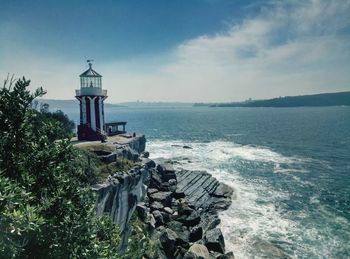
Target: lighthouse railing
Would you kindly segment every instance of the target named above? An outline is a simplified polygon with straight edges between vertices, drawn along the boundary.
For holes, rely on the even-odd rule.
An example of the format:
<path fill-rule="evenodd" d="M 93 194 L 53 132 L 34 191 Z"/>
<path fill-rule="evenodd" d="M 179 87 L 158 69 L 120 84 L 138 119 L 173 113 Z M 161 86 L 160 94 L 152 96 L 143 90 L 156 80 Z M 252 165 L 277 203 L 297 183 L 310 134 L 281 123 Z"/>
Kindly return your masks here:
<path fill-rule="evenodd" d="M 89 87 L 85 88 L 82 88 L 78 90 L 76 90 L 76 96 L 89 95 L 103 96 L 107 96 L 107 90 L 96 87 Z"/>

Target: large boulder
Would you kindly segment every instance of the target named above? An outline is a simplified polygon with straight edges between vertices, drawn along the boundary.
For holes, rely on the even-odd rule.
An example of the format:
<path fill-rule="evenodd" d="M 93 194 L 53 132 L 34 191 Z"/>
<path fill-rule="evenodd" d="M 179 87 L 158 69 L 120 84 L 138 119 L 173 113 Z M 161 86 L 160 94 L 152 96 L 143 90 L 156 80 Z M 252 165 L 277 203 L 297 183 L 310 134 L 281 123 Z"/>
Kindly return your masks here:
<path fill-rule="evenodd" d="M 216 214 L 215 216 L 211 215 L 206 215 L 201 217 L 201 221 L 200 225 L 201 225 L 203 229 L 203 233 L 205 233 L 209 230 L 216 228 L 220 223 L 221 221 Z"/>
<path fill-rule="evenodd" d="M 190 215 L 194 210 L 191 208 L 189 206 L 186 200 L 185 199 L 181 199 L 180 201 L 179 199 L 178 207 L 178 211 L 179 215 Z"/>
<path fill-rule="evenodd" d="M 199 224 L 200 222 L 200 215 L 195 211 L 194 211 L 188 216 L 185 215 L 177 219 L 177 220 L 181 222 L 186 226 L 194 226 Z"/>
<path fill-rule="evenodd" d="M 168 207 L 164 207 L 164 209 L 163 210 L 167 213 L 171 215 L 172 213 L 173 215 L 173 210 L 172 209 Z"/>
<path fill-rule="evenodd" d="M 160 186 L 160 190 L 163 191 L 170 191 L 170 187 L 169 182 L 162 182 Z"/>
<path fill-rule="evenodd" d="M 177 197 L 177 192 L 183 192 L 190 203 L 194 205 L 198 209 L 202 208 L 205 212 L 209 211 L 214 214 L 219 210 L 224 210 L 231 204 L 232 200 L 233 191 L 230 187 L 219 182 L 213 177 L 208 173 L 204 171 L 189 171 L 181 170 L 176 172 L 177 180 L 177 189 L 174 197 Z"/>
<path fill-rule="evenodd" d="M 146 167 L 149 168 L 154 168 L 156 165 L 154 161 L 148 158 L 142 158 L 141 164 L 144 165 L 148 166 Z"/>
<path fill-rule="evenodd" d="M 186 196 L 184 192 L 177 189 L 174 191 L 174 198 L 178 199 L 185 198 L 185 196 Z"/>
<path fill-rule="evenodd" d="M 171 205 L 172 196 L 172 192 L 155 192 L 157 193 L 150 194 L 149 197 L 151 201 L 157 201 L 161 203 L 165 206 L 170 207 Z"/>
<path fill-rule="evenodd" d="M 164 208 L 163 204 L 157 201 L 153 201 L 155 202 L 152 202 L 150 206 L 151 210 L 158 210 L 160 211 L 164 209 Z"/>
<path fill-rule="evenodd" d="M 172 230 L 176 233 L 178 237 L 177 241 L 177 245 L 183 245 L 189 242 L 189 232 L 186 228 L 186 227 L 181 224 L 180 222 L 176 221 L 171 221 L 167 223 L 166 224 L 167 228 L 171 229 Z"/>
<path fill-rule="evenodd" d="M 176 241 L 178 237 L 176 233 L 170 229 L 166 228 L 165 228 L 160 235 L 159 239 L 162 247 L 165 253 L 168 257 L 173 258 L 176 248 Z"/>
<path fill-rule="evenodd" d="M 209 230 L 206 234 L 204 239 L 206 247 L 210 250 L 213 251 L 221 253 L 224 253 L 225 251 L 225 245 L 223 236 L 221 230 L 218 228 L 214 228 L 216 229 Z"/>
<path fill-rule="evenodd" d="M 163 182 L 167 182 L 171 179 L 177 180 L 176 173 L 175 175 L 175 170 L 171 164 L 161 164 L 163 165 L 158 165 L 156 168 L 157 170 L 160 174 Z"/>
<path fill-rule="evenodd" d="M 161 226 L 164 225 L 164 220 L 162 215 L 160 211 L 156 210 L 152 212 L 152 214 L 155 220 L 155 227 Z"/>
<path fill-rule="evenodd" d="M 220 183 L 213 193 L 212 192 L 212 196 L 217 197 L 232 197 L 233 193 L 233 192 L 232 188 L 231 188 L 225 184 L 224 183 Z"/>
<path fill-rule="evenodd" d="M 147 214 L 149 211 L 149 210 L 145 205 L 144 203 L 141 203 L 136 206 L 136 211 L 138 215 L 140 218 L 140 219 L 144 220 L 146 218 Z"/>
<path fill-rule="evenodd" d="M 162 180 L 160 176 L 157 171 L 152 171 L 151 176 L 150 184 L 149 186 L 150 188 L 154 188 L 159 190 L 161 186 L 162 182 Z"/>
<path fill-rule="evenodd" d="M 201 226 L 197 225 L 198 226 L 195 226 L 191 229 L 189 237 L 189 241 L 191 242 L 195 242 L 199 240 L 203 237 L 203 230 Z"/>
<path fill-rule="evenodd" d="M 199 244 L 193 244 L 189 249 L 187 253 L 185 254 L 184 259 L 209 259 L 209 252 L 206 246 Z"/>
<path fill-rule="evenodd" d="M 152 188 L 148 188 L 147 192 L 149 195 L 155 193 L 159 191 L 158 189 Z"/>
<path fill-rule="evenodd" d="M 144 158 L 149 158 L 150 153 L 147 151 L 143 151 L 145 152 L 142 152 L 140 156 Z"/>
<path fill-rule="evenodd" d="M 128 160 L 135 161 L 137 161 L 139 157 L 139 153 L 130 147 L 128 146 L 127 146 L 120 150 L 119 148 L 117 151 L 117 155 L 122 157 Z"/>

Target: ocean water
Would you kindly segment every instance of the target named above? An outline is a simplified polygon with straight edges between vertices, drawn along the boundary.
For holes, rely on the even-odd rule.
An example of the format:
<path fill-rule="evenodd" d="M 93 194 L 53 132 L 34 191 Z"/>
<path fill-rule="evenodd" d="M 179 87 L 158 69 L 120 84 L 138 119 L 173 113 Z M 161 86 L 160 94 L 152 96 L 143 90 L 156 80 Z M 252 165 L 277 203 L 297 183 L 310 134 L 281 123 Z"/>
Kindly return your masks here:
<path fill-rule="evenodd" d="M 147 148 L 153 158 L 163 157 L 171 158 L 179 162 L 177 167 L 206 170 L 219 180 L 229 185 L 235 190 L 232 205 L 228 210 L 220 213 L 221 223 L 227 250 L 232 250 L 237 258 L 282 258 L 284 253 L 293 258 L 350 258 L 350 107 L 278 108 L 242 108 L 168 107 L 166 108 L 114 108 L 106 111 L 107 121 L 118 120 L 127 120 L 129 130 L 146 134 L 148 142 Z M 183 149 L 182 145 L 188 145 L 193 149 Z"/>

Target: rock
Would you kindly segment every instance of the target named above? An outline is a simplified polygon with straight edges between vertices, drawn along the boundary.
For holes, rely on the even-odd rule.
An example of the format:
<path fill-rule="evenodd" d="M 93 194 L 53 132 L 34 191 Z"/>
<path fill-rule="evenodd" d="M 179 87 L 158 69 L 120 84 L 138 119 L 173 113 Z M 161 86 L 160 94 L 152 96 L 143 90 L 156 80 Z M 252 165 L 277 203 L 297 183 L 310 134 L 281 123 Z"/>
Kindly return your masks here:
<path fill-rule="evenodd" d="M 148 207 L 149 205 L 149 199 L 148 195 L 145 195 L 144 200 L 143 200 L 145 205 Z"/>
<path fill-rule="evenodd" d="M 163 166 L 162 165 L 158 163 L 156 166 L 156 170 L 158 173 L 162 173 L 164 170 Z"/>
<path fill-rule="evenodd" d="M 164 207 L 164 209 L 163 210 L 167 213 L 171 215 L 172 213 L 173 215 L 173 210 L 172 209 L 168 207 Z"/>
<path fill-rule="evenodd" d="M 149 171 L 139 167 L 135 167 L 127 172 L 116 172 L 111 176 L 102 184 L 94 186 L 93 190 L 97 191 L 96 212 L 97 216 L 106 215 L 110 216 L 113 221 L 118 225 L 121 232 L 121 239 L 124 247 L 125 242 L 124 241 L 128 239 L 128 234 L 131 233 L 129 223 L 131 217 L 135 211 L 137 206 L 145 197 L 147 193 L 146 186 L 149 180 Z M 145 216 L 147 209 L 145 208 L 146 204 L 142 203 L 137 209 L 141 218 Z"/>
<path fill-rule="evenodd" d="M 160 166 L 161 170 L 162 171 L 159 171 L 163 182 L 167 182 L 171 179 L 177 179 L 176 176 L 175 171 L 171 164 L 164 164 Z"/>
<path fill-rule="evenodd" d="M 162 215 L 160 211 L 156 210 L 152 212 L 153 216 L 155 220 L 155 227 L 158 228 L 156 227 L 160 226 L 164 225 L 164 220 Z"/>
<path fill-rule="evenodd" d="M 177 247 L 176 251 L 174 255 L 175 259 L 183 259 L 185 254 L 187 251 L 187 250 L 181 247 Z"/>
<path fill-rule="evenodd" d="M 219 185 L 212 194 L 212 196 L 219 197 L 232 197 L 233 193 L 233 190 L 228 186 L 226 184 L 220 183 Z"/>
<path fill-rule="evenodd" d="M 189 249 L 187 253 L 185 254 L 184 259 L 208 259 L 209 257 L 209 252 L 206 246 L 199 244 L 193 244 Z"/>
<path fill-rule="evenodd" d="M 117 156 L 121 156 L 126 159 L 129 160 L 133 161 L 137 161 L 139 157 L 139 153 L 130 147 L 128 146 L 120 150 L 117 150 Z"/>
<path fill-rule="evenodd" d="M 185 145 L 182 147 L 185 149 L 192 149 L 192 147 Z"/>
<path fill-rule="evenodd" d="M 146 165 L 148 169 L 149 168 L 154 168 L 156 165 L 154 161 L 148 158 L 142 158 L 142 162 L 141 160 L 142 165 Z"/>
<path fill-rule="evenodd" d="M 177 188 L 177 181 L 174 179 L 170 179 L 168 182 L 169 186 L 169 190 L 172 192 L 175 192 Z"/>
<path fill-rule="evenodd" d="M 159 210 L 159 211 L 164 209 L 164 206 L 162 205 L 163 204 L 157 201 L 154 201 L 150 206 L 151 210 Z"/>
<path fill-rule="evenodd" d="M 173 197 L 172 200 L 171 204 L 171 208 L 176 211 L 177 210 L 179 205 L 179 201 L 177 200 Z"/>
<path fill-rule="evenodd" d="M 168 228 L 174 231 L 177 235 L 178 236 L 177 245 L 183 245 L 188 243 L 189 241 L 189 232 L 180 222 L 176 221 L 171 221 L 166 224 L 167 228 Z"/>
<path fill-rule="evenodd" d="M 147 192 L 148 194 L 152 194 L 157 192 L 160 190 L 153 188 L 148 188 Z"/>
<path fill-rule="evenodd" d="M 221 253 L 223 253 L 225 252 L 225 248 L 224 239 L 221 231 L 219 228 L 215 228 L 215 229 L 210 230 L 206 233 L 205 238 L 204 237 L 206 247 L 210 250 L 213 251 Z"/>
<path fill-rule="evenodd" d="M 183 223 L 186 226 L 193 226 L 198 225 L 200 221 L 200 217 L 198 213 L 195 211 L 193 211 L 190 215 L 186 217 L 187 216 L 183 216 L 177 219 L 178 221 Z"/>
<path fill-rule="evenodd" d="M 176 221 L 171 221 L 166 224 L 168 228 L 172 229 L 173 231 L 177 233 L 183 231 L 183 226 L 180 222 Z"/>
<path fill-rule="evenodd" d="M 165 212 L 161 212 L 162 216 L 164 220 L 164 223 L 166 223 L 170 221 L 171 219 L 169 214 Z"/>
<path fill-rule="evenodd" d="M 193 208 L 192 210 L 188 205 L 187 201 L 186 201 L 182 199 L 183 200 L 179 200 L 178 209 L 179 216 L 180 215 L 189 215 L 193 212 Z"/>
<path fill-rule="evenodd" d="M 216 259 L 220 257 L 220 256 L 224 256 L 222 255 L 224 254 L 216 252 L 212 251 L 209 251 L 210 259 Z"/>
<path fill-rule="evenodd" d="M 170 191 L 170 187 L 169 189 L 170 186 L 168 182 L 162 182 L 160 186 L 160 190 L 163 191 Z"/>
<path fill-rule="evenodd" d="M 138 134 L 133 137 L 130 136 L 132 135 L 124 134 L 125 135 L 120 135 L 126 137 L 126 138 L 130 138 L 131 139 L 127 141 L 127 145 L 138 154 L 141 154 L 144 150 L 145 152 L 146 140 L 146 139 L 144 135 L 142 135 Z"/>
<path fill-rule="evenodd" d="M 203 230 L 201 226 L 194 226 L 191 230 L 190 232 L 189 239 L 190 242 L 195 242 L 201 239 L 203 235 Z"/>
<path fill-rule="evenodd" d="M 138 215 L 141 218 L 139 219 L 145 220 L 146 217 L 149 210 L 145 205 L 146 204 L 138 204 L 136 207 L 136 211 Z"/>
<path fill-rule="evenodd" d="M 209 215 L 201 218 L 201 225 L 203 229 L 203 233 L 205 233 L 209 230 L 216 228 L 220 223 L 221 221 L 216 214 L 216 216 L 214 216 Z"/>
<path fill-rule="evenodd" d="M 231 196 L 233 192 L 227 185 L 220 184 L 217 180 L 208 173 L 204 171 L 189 171 L 183 170 L 176 172 L 177 182 L 177 190 L 173 197 L 177 197 L 177 192 L 184 192 L 188 201 L 196 207 L 196 209 L 203 208 L 203 211 L 207 211 L 210 210 L 214 215 L 219 210 L 225 209 L 231 204 L 232 200 Z"/>
<path fill-rule="evenodd" d="M 155 192 L 157 193 L 150 194 L 149 197 L 151 201 L 157 201 L 161 203 L 165 206 L 171 206 L 172 194 L 171 192 Z"/>
<path fill-rule="evenodd" d="M 161 245 L 163 248 L 165 253 L 168 257 L 173 258 L 176 248 L 176 240 L 178 237 L 175 232 L 170 229 L 167 229 L 167 228 L 163 230 L 160 236 L 160 241 Z"/>
<path fill-rule="evenodd" d="M 162 185 L 162 180 L 160 176 L 157 172 L 152 172 L 151 177 L 150 183 L 149 187 L 151 188 L 160 189 L 161 183 Z"/>
<path fill-rule="evenodd" d="M 149 154 L 150 155 L 148 151 L 145 151 L 141 153 L 141 157 L 148 158 L 149 158 Z"/>
<path fill-rule="evenodd" d="M 177 245 L 181 245 L 183 247 L 188 249 L 189 247 L 189 231 L 186 229 L 181 230 L 183 231 L 177 232 L 176 232 L 178 236 Z"/>
<path fill-rule="evenodd" d="M 185 198 L 185 193 L 183 191 L 179 191 L 177 188 L 174 192 L 174 198 L 178 199 Z"/>
<path fill-rule="evenodd" d="M 154 214 L 148 214 L 149 220 L 148 225 L 150 232 L 154 230 L 156 227 L 156 221 L 153 215 Z"/>
<path fill-rule="evenodd" d="M 176 179 L 170 179 L 168 182 L 170 186 L 176 185 L 177 183 Z"/>

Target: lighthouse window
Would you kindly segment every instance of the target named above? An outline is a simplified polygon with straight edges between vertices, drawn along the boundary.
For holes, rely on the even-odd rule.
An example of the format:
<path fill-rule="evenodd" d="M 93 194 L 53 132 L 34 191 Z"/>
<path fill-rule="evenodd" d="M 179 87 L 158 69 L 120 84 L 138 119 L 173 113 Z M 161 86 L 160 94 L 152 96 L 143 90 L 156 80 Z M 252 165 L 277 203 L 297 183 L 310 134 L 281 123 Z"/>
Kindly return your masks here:
<path fill-rule="evenodd" d="M 96 78 L 96 87 L 100 87 L 98 88 L 102 87 L 100 85 L 100 78 Z"/>

